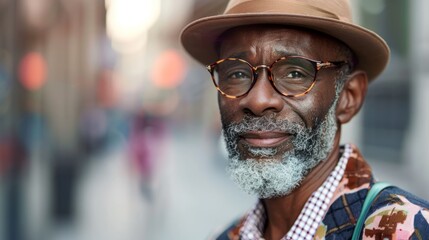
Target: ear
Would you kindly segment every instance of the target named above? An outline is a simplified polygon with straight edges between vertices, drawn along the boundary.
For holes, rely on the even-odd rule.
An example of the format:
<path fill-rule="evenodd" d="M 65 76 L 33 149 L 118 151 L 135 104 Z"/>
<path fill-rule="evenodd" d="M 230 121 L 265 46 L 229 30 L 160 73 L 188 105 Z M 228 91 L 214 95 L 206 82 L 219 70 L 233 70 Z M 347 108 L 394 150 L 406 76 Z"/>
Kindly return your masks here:
<path fill-rule="evenodd" d="M 366 94 L 368 85 L 368 80 L 367 76 L 365 72 L 360 70 L 352 73 L 348 78 L 340 95 L 340 96 L 336 111 L 337 120 L 340 124 L 344 124 L 348 122 L 358 113 L 360 109 L 363 104 Z"/>

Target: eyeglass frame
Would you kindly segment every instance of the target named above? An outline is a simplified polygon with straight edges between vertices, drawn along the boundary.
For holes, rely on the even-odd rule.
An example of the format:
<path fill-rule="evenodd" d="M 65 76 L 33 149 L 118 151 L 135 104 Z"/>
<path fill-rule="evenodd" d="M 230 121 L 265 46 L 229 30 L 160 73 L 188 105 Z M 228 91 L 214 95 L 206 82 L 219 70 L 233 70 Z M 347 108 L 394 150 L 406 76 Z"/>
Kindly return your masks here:
<path fill-rule="evenodd" d="M 291 56 L 286 56 L 276 59 L 271 65 L 267 65 L 263 64 L 262 65 L 254 66 L 250 63 L 244 59 L 231 57 L 218 60 L 216 62 L 206 65 L 206 69 L 208 70 L 211 75 L 212 80 L 217 90 L 224 96 L 228 98 L 235 99 L 242 97 L 246 95 L 251 91 L 255 84 L 258 78 L 258 69 L 264 68 L 268 70 L 268 78 L 274 90 L 283 96 L 291 98 L 295 97 L 299 97 L 305 95 L 311 91 L 314 86 L 316 82 L 317 74 L 321 69 L 326 68 L 339 67 L 350 62 L 346 60 L 342 61 L 323 61 L 311 59 L 303 56 L 293 55 Z M 312 63 L 315 68 L 315 72 L 313 81 L 308 89 L 302 93 L 298 94 L 285 94 L 278 90 L 274 83 L 272 69 L 273 65 L 280 61 L 284 60 L 290 58 L 300 58 L 308 61 Z M 216 82 L 214 75 L 214 67 L 223 62 L 229 60 L 237 60 L 246 64 L 251 68 L 253 73 L 253 77 L 252 82 L 248 90 L 244 93 L 238 96 L 229 95 L 225 93 L 221 90 Z"/>

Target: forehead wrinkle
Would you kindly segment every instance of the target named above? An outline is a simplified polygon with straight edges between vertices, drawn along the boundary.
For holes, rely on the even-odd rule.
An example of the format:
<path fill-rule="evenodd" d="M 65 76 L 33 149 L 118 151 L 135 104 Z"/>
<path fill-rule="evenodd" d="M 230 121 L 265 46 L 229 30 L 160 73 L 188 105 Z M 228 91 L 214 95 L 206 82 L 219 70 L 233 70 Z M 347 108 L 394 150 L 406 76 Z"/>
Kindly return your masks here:
<path fill-rule="evenodd" d="M 246 49 L 239 49 L 236 51 L 231 51 L 236 47 L 231 48 L 226 44 L 221 44 L 219 56 L 223 58 L 238 58 L 246 60 L 249 60 L 249 58 L 257 56 L 257 52 L 255 44 L 253 44 Z M 224 49 L 226 48 L 227 50 Z"/>
<path fill-rule="evenodd" d="M 284 38 L 279 39 L 278 44 L 273 46 L 277 47 L 274 49 L 276 54 L 282 57 L 285 56 L 300 56 L 312 58 L 318 58 L 319 56 L 319 52 L 317 51 L 312 50 L 312 45 L 314 44 L 310 36 L 306 35 L 304 35 L 298 38 L 289 38 L 286 40 L 282 39 Z"/>
<path fill-rule="evenodd" d="M 290 56 L 304 56 L 304 52 L 299 49 L 293 48 L 289 48 L 285 46 L 283 48 L 283 45 L 280 49 L 276 48 L 272 48 L 272 54 L 279 57 Z"/>
<path fill-rule="evenodd" d="M 306 56 L 305 51 L 303 51 L 303 48 L 298 47 L 298 44 L 292 43 L 292 44 L 289 42 L 285 40 L 280 36 L 276 38 L 269 41 L 266 41 L 261 44 L 259 41 L 259 45 L 255 46 L 255 50 L 259 50 L 259 54 L 265 58 L 267 57 L 272 59 L 270 60 L 275 60 L 282 57 L 289 56 Z M 264 59 L 264 61 L 269 61 L 268 59 Z"/>
<path fill-rule="evenodd" d="M 295 55 L 307 57 L 317 60 L 331 61 L 338 59 L 338 41 L 333 41 L 322 34 L 317 32 L 291 28 L 259 27 L 250 29 L 246 28 L 236 28 L 227 32 L 220 38 L 219 45 L 220 58 L 235 57 L 250 61 L 256 64 L 265 64 L 278 58 L 286 56 Z M 329 39 L 330 41 L 325 41 Z"/>
<path fill-rule="evenodd" d="M 295 48 L 291 47 L 288 47 L 284 45 L 271 44 L 267 44 L 266 47 L 259 48 L 253 44 L 249 51 L 245 51 L 233 52 L 230 54 L 221 57 L 226 58 L 236 58 L 243 59 L 249 61 L 254 60 L 258 58 L 258 56 L 262 56 L 267 55 L 261 52 L 270 51 L 269 57 L 270 56 L 274 56 L 276 59 L 287 56 L 305 56 L 304 52 L 300 49 Z"/>

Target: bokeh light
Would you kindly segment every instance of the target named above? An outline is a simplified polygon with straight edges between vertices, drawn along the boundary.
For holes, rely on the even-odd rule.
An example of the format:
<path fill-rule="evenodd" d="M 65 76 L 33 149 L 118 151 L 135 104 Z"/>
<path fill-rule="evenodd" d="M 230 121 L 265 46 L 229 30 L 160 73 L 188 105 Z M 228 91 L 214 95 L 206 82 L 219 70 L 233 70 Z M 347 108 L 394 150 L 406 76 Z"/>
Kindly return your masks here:
<path fill-rule="evenodd" d="M 45 61 L 43 57 L 40 53 L 34 52 L 30 52 L 23 57 L 20 63 L 19 68 L 20 83 L 27 89 L 30 90 L 37 90 L 45 83 L 46 79 L 46 65 Z"/>
<path fill-rule="evenodd" d="M 148 31 L 158 19 L 160 14 L 161 4 L 160 0 L 108 0 L 105 2 L 107 11 L 107 18 L 106 22 L 107 26 L 107 33 L 112 40 L 114 46 L 119 52 L 127 49 L 131 49 L 135 51 L 141 48 Z"/>
<path fill-rule="evenodd" d="M 155 61 L 152 71 L 152 80 L 155 86 L 161 88 L 165 88 L 169 89 L 177 87 L 183 80 L 185 76 L 186 70 L 186 66 L 185 61 L 181 55 L 175 50 L 166 50 L 158 56 L 158 57 Z"/>

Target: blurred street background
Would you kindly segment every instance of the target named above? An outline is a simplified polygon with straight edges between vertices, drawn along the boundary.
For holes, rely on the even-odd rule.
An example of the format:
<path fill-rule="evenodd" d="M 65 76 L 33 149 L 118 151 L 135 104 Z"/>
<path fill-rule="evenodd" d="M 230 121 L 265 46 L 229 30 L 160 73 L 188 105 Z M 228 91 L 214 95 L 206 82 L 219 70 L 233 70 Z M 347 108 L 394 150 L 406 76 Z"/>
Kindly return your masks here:
<path fill-rule="evenodd" d="M 220 122 L 215 89 L 206 70 L 187 55 L 179 45 L 178 35 L 185 24 L 200 17 L 221 13 L 226 5 L 226 0 L 0 0 L 0 240 L 72 240 L 205 239 L 251 207 L 256 199 L 241 192 L 229 179 L 224 170 L 226 165 L 225 152 L 220 140 Z M 359 146 L 372 165 L 378 179 L 391 182 L 429 200 L 429 27 L 429 0 L 353 0 L 352 4 L 356 21 L 380 34 L 391 46 L 392 56 L 388 68 L 380 78 L 371 84 L 366 103 L 360 114 L 343 129 L 343 142 L 352 142 Z"/>

